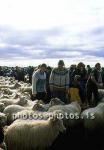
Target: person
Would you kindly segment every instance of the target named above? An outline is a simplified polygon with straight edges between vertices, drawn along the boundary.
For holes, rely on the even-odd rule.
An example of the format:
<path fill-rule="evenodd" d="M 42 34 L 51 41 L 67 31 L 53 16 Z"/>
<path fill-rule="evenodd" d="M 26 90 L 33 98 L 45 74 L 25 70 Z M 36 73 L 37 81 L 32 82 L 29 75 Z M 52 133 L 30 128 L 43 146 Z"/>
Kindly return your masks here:
<path fill-rule="evenodd" d="M 76 64 L 75 66 L 74 64 L 70 66 L 69 71 L 70 84 L 70 86 L 71 86 L 74 79 L 74 73 L 76 68 Z"/>
<path fill-rule="evenodd" d="M 86 103 L 86 85 L 87 79 L 88 75 L 87 77 L 87 72 L 85 68 L 85 65 L 81 62 L 79 63 L 78 64 L 73 74 L 74 78 L 77 74 L 78 75 L 80 76 L 80 81 L 81 95 L 81 100 L 84 106 L 85 104 L 86 106 L 87 101 Z"/>
<path fill-rule="evenodd" d="M 4 75 L 2 67 L 0 65 L 0 76 L 3 76 Z"/>
<path fill-rule="evenodd" d="M 87 98 L 89 106 L 94 106 L 92 105 L 96 106 L 100 99 L 99 98 L 98 88 L 99 88 L 103 87 L 103 83 L 104 83 L 102 76 L 102 72 L 100 63 L 96 63 L 95 66 L 94 70 L 92 71 L 89 77 L 87 82 L 86 87 Z M 94 97 L 94 101 L 92 103 L 92 93 Z"/>
<path fill-rule="evenodd" d="M 46 93 L 46 68 L 47 68 L 46 64 L 42 64 L 39 68 L 38 70 L 34 71 L 34 72 L 32 76 L 32 93 L 33 97 L 39 100 L 43 100 L 43 102 L 47 102 L 45 101 Z"/>
<path fill-rule="evenodd" d="M 3 144 L 4 138 L 4 134 L 3 127 L 0 126 L 0 148 L 3 148 L 4 146 L 4 142 Z"/>
<path fill-rule="evenodd" d="M 47 99 L 47 102 L 50 102 L 51 97 L 51 93 L 50 89 L 49 80 L 52 69 L 49 65 L 47 68 L 46 75 L 46 87 L 47 97 L 46 95 Z"/>
<path fill-rule="evenodd" d="M 52 98 L 55 98 L 56 97 L 63 101 L 65 103 L 67 103 L 67 100 L 66 95 L 68 91 L 69 85 L 69 70 L 66 68 L 65 67 L 64 61 L 63 60 L 59 60 L 58 65 L 58 67 L 53 69 L 51 73 L 49 81 L 51 93 Z"/>
<path fill-rule="evenodd" d="M 32 75 L 34 71 L 34 67 L 33 66 L 29 66 L 28 68 L 28 72 L 27 72 L 29 76 L 29 83 L 32 83 Z"/>
<path fill-rule="evenodd" d="M 69 95 L 70 102 L 77 101 L 81 106 L 81 96 L 80 98 L 81 93 L 80 82 L 80 76 L 79 75 L 75 75 L 74 79 L 68 91 L 68 95 Z"/>
<path fill-rule="evenodd" d="M 88 77 L 89 77 L 90 74 L 92 70 L 93 69 L 89 66 L 91 65 L 87 65 L 86 69 Z"/>

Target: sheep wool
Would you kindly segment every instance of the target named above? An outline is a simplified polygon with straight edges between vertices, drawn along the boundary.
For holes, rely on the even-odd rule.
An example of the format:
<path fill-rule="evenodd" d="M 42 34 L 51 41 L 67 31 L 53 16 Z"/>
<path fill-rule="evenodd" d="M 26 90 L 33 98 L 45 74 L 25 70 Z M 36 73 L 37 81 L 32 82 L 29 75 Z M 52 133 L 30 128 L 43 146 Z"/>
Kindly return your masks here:
<path fill-rule="evenodd" d="M 5 133 L 5 141 L 8 150 L 30 150 L 35 149 L 42 150 L 50 146 L 57 137 L 59 133 L 59 132 L 63 132 L 65 129 L 64 124 L 63 126 L 63 121 L 56 118 L 57 119 L 53 118 L 55 119 L 41 120 L 28 120 L 24 121 L 22 120 L 18 121 L 18 120 L 16 121 L 8 127 Z"/>

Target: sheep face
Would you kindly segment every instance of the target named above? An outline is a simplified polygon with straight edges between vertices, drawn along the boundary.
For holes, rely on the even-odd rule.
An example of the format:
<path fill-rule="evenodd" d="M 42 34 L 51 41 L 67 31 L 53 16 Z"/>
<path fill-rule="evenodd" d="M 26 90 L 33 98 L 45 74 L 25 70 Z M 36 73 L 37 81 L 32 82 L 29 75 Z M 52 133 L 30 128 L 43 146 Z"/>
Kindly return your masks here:
<path fill-rule="evenodd" d="M 51 125 L 55 128 L 54 129 L 59 131 L 60 132 L 64 132 L 66 129 L 64 125 L 63 126 L 63 121 L 59 119 L 57 117 L 55 118 L 50 119 L 50 121 Z"/>
<path fill-rule="evenodd" d="M 42 105 L 43 104 L 38 103 L 34 104 L 34 105 L 32 109 L 34 111 L 45 111 L 45 110 Z"/>
<path fill-rule="evenodd" d="M 27 104 L 27 99 L 26 101 L 25 97 L 21 97 L 18 103 L 18 104 L 22 106 L 26 104 Z"/>
<path fill-rule="evenodd" d="M 64 101 L 63 103 L 59 98 L 52 98 L 51 101 L 51 106 L 57 105 L 61 104 L 64 105 Z"/>

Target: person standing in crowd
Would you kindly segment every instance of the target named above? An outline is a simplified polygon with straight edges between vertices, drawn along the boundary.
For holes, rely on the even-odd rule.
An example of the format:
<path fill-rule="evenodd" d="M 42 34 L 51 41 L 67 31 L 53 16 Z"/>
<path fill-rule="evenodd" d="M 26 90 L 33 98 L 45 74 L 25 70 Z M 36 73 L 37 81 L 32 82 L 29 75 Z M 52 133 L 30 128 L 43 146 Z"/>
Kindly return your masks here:
<path fill-rule="evenodd" d="M 2 67 L 0 65 L 0 76 L 3 76 L 4 75 Z"/>
<path fill-rule="evenodd" d="M 80 94 L 82 103 L 84 105 L 86 105 L 86 88 L 87 76 L 87 72 L 85 68 L 85 66 L 81 61 L 77 66 L 73 74 L 74 78 L 77 74 L 78 75 L 80 76 L 80 86 L 81 90 Z"/>
<path fill-rule="evenodd" d="M 104 79 L 103 79 L 101 67 L 100 63 L 96 63 L 94 70 L 92 71 L 88 79 L 86 86 L 87 88 L 86 87 L 87 99 L 90 107 L 91 106 L 93 105 L 96 106 L 99 100 L 99 97 L 98 88 L 101 88 L 102 87 L 104 83 Z M 94 97 L 94 103 L 92 103 L 92 93 Z"/>
<path fill-rule="evenodd" d="M 28 72 L 27 72 L 29 76 L 29 83 L 32 83 L 32 76 L 34 69 L 34 67 L 33 66 L 29 66 L 28 68 Z"/>
<path fill-rule="evenodd" d="M 50 66 L 47 67 L 46 76 L 46 85 L 47 97 L 47 102 L 49 102 L 51 98 L 51 94 L 49 82 L 50 75 L 52 70 Z"/>
<path fill-rule="evenodd" d="M 15 68 L 15 71 L 13 72 L 15 72 L 14 76 L 16 80 L 20 81 L 20 76 L 21 78 L 20 73 L 20 69 L 17 65 Z"/>
<path fill-rule="evenodd" d="M 42 101 L 47 102 L 45 101 L 46 95 L 46 68 L 47 68 L 46 64 L 42 64 L 39 68 L 39 69 L 34 72 L 32 76 L 32 93 L 33 97 L 39 100 L 44 100 Z"/>
<path fill-rule="evenodd" d="M 63 60 L 59 60 L 58 65 L 58 67 L 53 69 L 51 73 L 49 82 L 50 86 L 51 93 L 52 97 L 56 97 L 60 99 L 64 102 L 67 103 L 66 95 L 68 91 L 69 87 L 69 72 L 67 68 L 65 68 L 65 65 Z"/>
<path fill-rule="evenodd" d="M 4 148 L 4 133 L 3 128 L 0 124 L 0 148 Z"/>
<path fill-rule="evenodd" d="M 81 95 L 80 81 L 80 76 L 79 75 L 75 75 L 73 82 L 72 82 L 70 87 L 68 91 L 70 102 L 76 101 L 81 105 L 82 104 L 81 101 L 80 93 Z"/>
<path fill-rule="evenodd" d="M 76 68 L 76 64 L 75 66 L 74 64 L 70 66 L 69 71 L 70 84 L 70 87 L 72 85 L 74 78 L 73 74 L 74 74 Z"/>
<path fill-rule="evenodd" d="M 86 69 L 88 77 L 89 77 L 90 74 L 92 70 L 93 69 L 89 66 L 91 65 L 87 65 Z"/>

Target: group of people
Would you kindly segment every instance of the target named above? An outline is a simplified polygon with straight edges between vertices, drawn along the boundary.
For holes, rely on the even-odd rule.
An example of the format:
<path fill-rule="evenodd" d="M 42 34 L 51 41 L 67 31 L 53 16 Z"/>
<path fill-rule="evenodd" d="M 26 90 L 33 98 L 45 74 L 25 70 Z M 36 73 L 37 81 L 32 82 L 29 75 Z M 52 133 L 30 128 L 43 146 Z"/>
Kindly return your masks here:
<path fill-rule="evenodd" d="M 37 70 L 34 71 L 32 77 L 32 91 L 33 99 L 41 99 L 46 103 L 48 102 L 50 98 L 54 98 L 56 97 L 63 101 L 66 104 L 74 101 L 78 101 L 81 105 L 81 106 L 85 105 L 92 106 L 96 106 L 98 102 L 100 99 L 98 91 L 99 88 L 103 88 L 104 80 L 104 76 L 100 63 L 96 63 L 95 67 L 92 69 L 88 64 L 86 68 L 84 64 L 85 63 L 80 62 L 76 67 L 76 65 L 72 65 L 69 69 L 65 67 L 65 64 L 63 60 L 59 60 L 58 65 L 57 67 L 52 69 L 47 69 L 47 65 L 45 64 L 40 65 Z"/>
<path fill-rule="evenodd" d="M 14 67 L 0 66 L 0 76 L 4 76 L 5 78 L 5 76 L 14 77 L 16 80 L 21 81 L 26 81 L 26 78 L 24 77 L 28 77 L 28 81 L 30 84 L 32 80 L 32 76 L 34 69 L 34 67 L 32 66 L 24 67 L 20 67 L 18 66 Z"/>
<path fill-rule="evenodd" d="M 90 65 L 85 66 L 85 64 L 81 62 L 76 65 L 71 65 L 70 68 L 66 68 L 63 60 L 59 60 L 58 65 L 56 68 L 50 68 L 52 67 L 45 65 L 47 64 L 42 64 L 37 67 L 30 66 L 28 67 L 21 67 L 15 66 L 17 67 L 1 67 L 0 65 L 0 76 L 7 76 L 14 77 L 16 80 L 31 83 L 32 85 L 32 100 L 38 99 L 42 99 L 45 103 L 49 103 L 50 99 L 56 97 L 62 100 L 66 104 L 73 101 L 77 101 L 82 105 L 87 105 L 92 106 L 92 105 L 96 106 L 100 98 L 99 97 L 98 88 L 103 88 L 104 80 L 104 68 L 101 67 L 100 63 L 96 63 L 94 68 L 91 68 Z M 27 82 L 27 77 L 28 77 L 28 81 Z"/>

